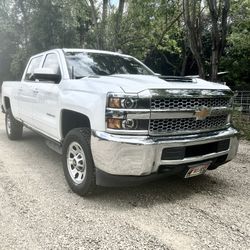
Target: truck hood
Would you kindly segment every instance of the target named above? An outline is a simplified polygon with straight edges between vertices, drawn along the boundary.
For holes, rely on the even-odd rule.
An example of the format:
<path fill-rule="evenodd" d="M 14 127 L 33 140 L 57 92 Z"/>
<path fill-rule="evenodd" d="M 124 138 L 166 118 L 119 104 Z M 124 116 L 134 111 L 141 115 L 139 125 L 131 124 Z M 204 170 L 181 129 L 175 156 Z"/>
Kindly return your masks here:
<path fill-rule="evenodd" d="M 186 82 L 181 80 L 175 79 L 162 79 L 157 76 L 141 75 L 110 75 L 112 76 L 89 77 L 80 80 L 82 81 L 86 81 L 93 86 L 98 84 L 99 91 L 101 88 L 104 92 L 105 89 L 111 91 L 120 89 L 120 91 L 124 91 L 126 93 L 138 93 L 144 90 L 149 89 L 208 89 L 215 90 L 213 89 L 230 90 L 227 86 L 220 84 L 207 81 L 197 78 L 193 79 L 192 82 Z"/>
<path fill-rule="evenodd" d="M 97 93 L 101 93 L 105 94 L 109 92 L 113 92 L 138 93 L 150 89 L 190 89 L 223 90 L 231 90 L 227 86 L 220 84 L 207 81 L 198 78 L 194 78 L 190 83 L 184 80 L 185 78 L 176 79 L 170 78 L 162 79 L 157 76 L 143 75 L 122 75 L 100 76 L 93 76 L 87 77 L 77 80 L 68 80 L 66 84 L 62 87 L 68 90 L 83 91 L 88 91 Z"/>

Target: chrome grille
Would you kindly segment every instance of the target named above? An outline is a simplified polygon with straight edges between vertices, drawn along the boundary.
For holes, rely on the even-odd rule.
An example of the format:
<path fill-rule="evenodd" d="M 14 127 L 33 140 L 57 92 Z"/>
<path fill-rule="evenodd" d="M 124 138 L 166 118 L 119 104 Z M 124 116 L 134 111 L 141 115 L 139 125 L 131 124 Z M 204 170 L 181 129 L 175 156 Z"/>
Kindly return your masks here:
<path fill-rule="evenodd" d="M 151 120 L 150 123 L 149 129 L 151 134 L 173 133 L 182 132 L 203 130 L 212 130 L 224 127 L 227 123 L 227 115 L 224 115 L 220 116 L 214 116 L 208 117 L 204 120 L 197 120 L 194 118 L 185 118 L 163 119 L 159 119 Z"/>
<path fill-rule="evenodd" d="M 151 103 L 151 109 L 153 110 L 176 109 L 196 109 L 196 108 L 201 106 L 212 107 L 226 107 L 230 105 L 230 99 L 226 97 L 219 97 L 215 98 L 152 98 Z"/>

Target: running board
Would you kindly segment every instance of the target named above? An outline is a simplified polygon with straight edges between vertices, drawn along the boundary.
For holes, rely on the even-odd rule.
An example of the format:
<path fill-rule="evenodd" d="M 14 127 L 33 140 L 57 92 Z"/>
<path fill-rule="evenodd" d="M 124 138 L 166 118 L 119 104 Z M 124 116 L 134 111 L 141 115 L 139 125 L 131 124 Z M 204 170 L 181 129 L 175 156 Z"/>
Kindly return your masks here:
<path fill-rule="evenodd" d="M 62 155 L 62 147 L 60 143 L 56 142 L 46 139 L 45 142 L 48 147 L 52 150 L 61 155 Z"/>

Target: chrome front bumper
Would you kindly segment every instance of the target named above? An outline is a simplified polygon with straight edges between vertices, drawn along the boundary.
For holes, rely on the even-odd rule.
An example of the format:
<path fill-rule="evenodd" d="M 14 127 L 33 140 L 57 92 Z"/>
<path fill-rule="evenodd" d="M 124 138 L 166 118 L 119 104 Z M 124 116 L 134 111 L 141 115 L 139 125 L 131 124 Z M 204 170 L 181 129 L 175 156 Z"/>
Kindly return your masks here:
<path fill-rule="evenodd" d="M 225 162 L 232 160 L 237 152 L 239 142 L 238 135 L 238 131 L 231 127 L 226 130 L 194 135 L 160 137 L 140 136 L 134 136 L 116 135 L 98 131 L 92 131 L 91 144 L 92 153 L 95 164 L 98 169 L 111 175 L 130 176 L 143 176 L 157 173 L 159 166 L 165 165 L 167 166 L 178 167 L 178 165 L 188 164 L 211 159 L 214 159 L 220 156 L 227 155 Z M 228 150 L 195 157 L 190 157 L 179 160 L 161 160 L 162 150 L 166 148 L 170 148 L 205 144 L 218 141 L 230 138 L 230 145 Z"/>

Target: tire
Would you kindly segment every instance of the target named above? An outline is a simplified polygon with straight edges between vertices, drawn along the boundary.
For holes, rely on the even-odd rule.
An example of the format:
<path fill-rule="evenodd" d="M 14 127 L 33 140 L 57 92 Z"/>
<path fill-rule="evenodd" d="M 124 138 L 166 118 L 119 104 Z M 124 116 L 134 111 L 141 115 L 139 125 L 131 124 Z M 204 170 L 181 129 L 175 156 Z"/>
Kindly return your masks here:
<path fill-rule="evenodd" d="M 5 119 L 5 126 L 7 135 L 10 140 L 18 140 L 22 138 L 23 130 L 23 124 L 15 119 L 10 108 L 6 110 Z"/>
<path fill-rule="evenodd" d="M 71 189 L 76 193 L 81 196 L 86 196 L 91 194 L 95 191 L 96 185 L 95 171 L 95 167 L 92 156 L 90 145 L 90 137 L 91 133 L 89 128 L 77 128 L 70 131 L 66 136 L 63 143 L 63 168 L 65 177 Z"/>

